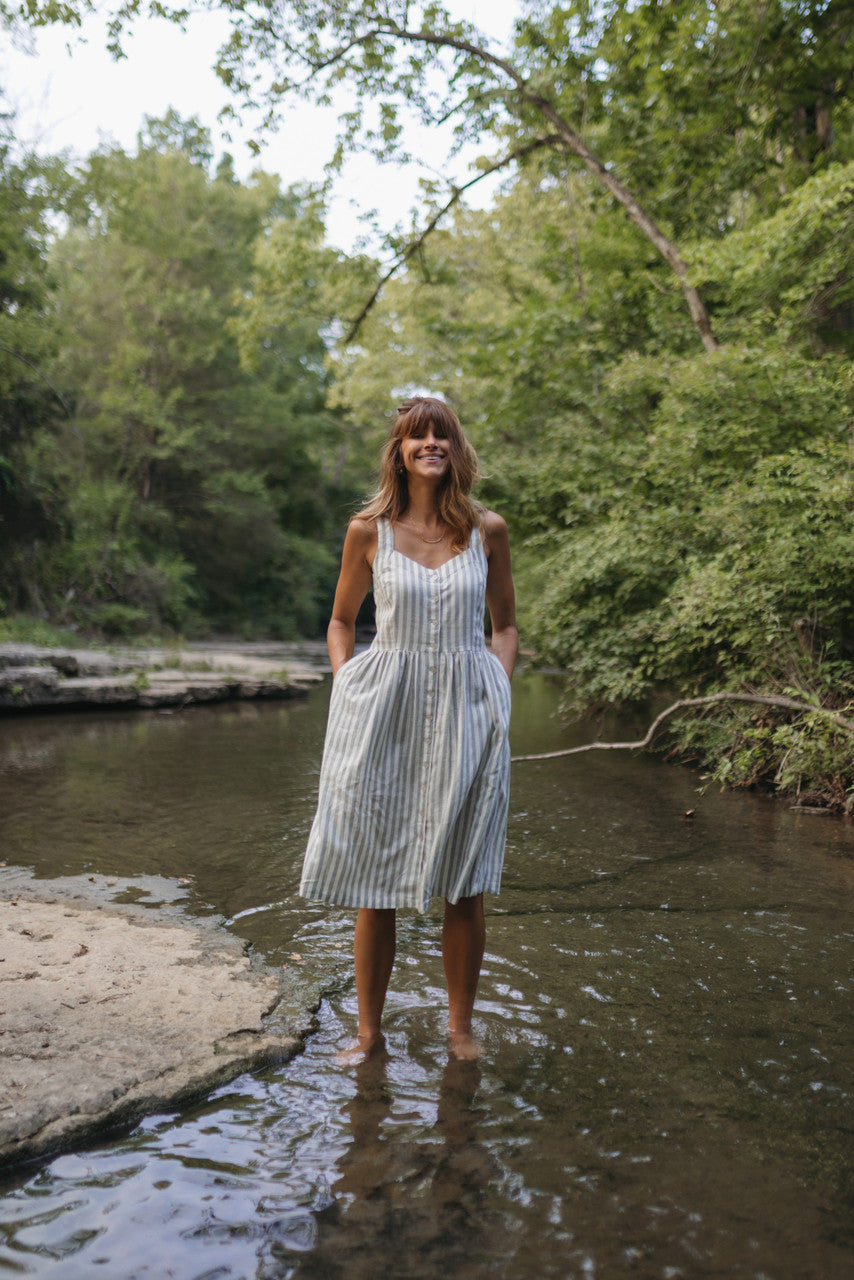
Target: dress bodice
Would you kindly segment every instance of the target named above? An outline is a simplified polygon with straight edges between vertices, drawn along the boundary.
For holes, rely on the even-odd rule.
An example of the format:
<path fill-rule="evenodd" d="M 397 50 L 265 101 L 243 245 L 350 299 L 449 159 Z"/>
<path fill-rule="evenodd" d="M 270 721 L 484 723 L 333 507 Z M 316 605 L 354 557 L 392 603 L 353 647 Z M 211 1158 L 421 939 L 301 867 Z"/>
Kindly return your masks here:
<path fill-rule="evenodd" d="M 395 550 L 393 528 L 387 520 L 379 519 L 378 524 L 378 544 L 373 567 L 373 576 L 377 631 L 372 647 L 405 651 L 430 650 L 444 652 L 485 648 L 484 611 L 487 564 L 479 529 L 472 529 L 468 547 L 435 569 L 428 568 Z"/>

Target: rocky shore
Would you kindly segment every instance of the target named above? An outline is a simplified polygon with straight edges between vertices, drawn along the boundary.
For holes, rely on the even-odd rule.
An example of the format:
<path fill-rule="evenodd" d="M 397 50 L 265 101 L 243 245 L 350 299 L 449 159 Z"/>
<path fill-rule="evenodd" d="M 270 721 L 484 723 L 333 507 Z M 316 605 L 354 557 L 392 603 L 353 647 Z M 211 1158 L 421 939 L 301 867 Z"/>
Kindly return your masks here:
<path fill-rule="evenodd" d="M 179 882 L 160 877 L 73 876 L 40 881 L 21 868 L 1 868 L 0 873 L 0 1164 L 9 1164 L 64 1148 L 104 1129 L 171 1106 L 251 1069 L 293 1056 L 308 1025 L 307 995 L 292 972 L 252 964 L 243 943 L 214 918 L 187 918 L 179 905 L 184 892 Z"/>
<path fill-rule="evenodd" d="M 321 642 L 281 643 L 217 643 L 207 642 L 164 648 L 127 648 L 114 650 L 41 648 L 30 644 L 0 643 L 0 714 L 45 709 L 100 707 L 180 708 L 198 704 L 229 700 L 287 698 L 304 694 L 329 671 L 325 645 Z"/>

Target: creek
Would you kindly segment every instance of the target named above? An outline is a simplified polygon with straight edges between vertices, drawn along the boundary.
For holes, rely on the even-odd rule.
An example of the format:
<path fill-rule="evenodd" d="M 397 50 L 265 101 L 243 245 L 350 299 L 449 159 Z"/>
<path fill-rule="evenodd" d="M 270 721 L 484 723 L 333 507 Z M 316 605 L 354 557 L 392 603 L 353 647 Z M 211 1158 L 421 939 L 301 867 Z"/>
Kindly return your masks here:
<path fill-rule="evenodd" d="M 438 904 L 424 917 L 401 912 L 386 1031 L 387 1051 L 354 1071 L 334 1066 L 333 1053 L 355 1028 L 350 912 L 304 903 L 294 894 L 314 803 L 328 693 L 325 687 L 302 702 L 227 705 L 171 714 L 148 712 L 39 716 L 0 723 L 0 857 L 44 876 L 158 874 L 189 879 L 184 908 L 191 915 L 217 913 L 269 963 L 299 969 L 313 1014 L 303 1051 L 288 1064 L 239 1078 L 191 1106 L 158 1115 L 77 1151 L 5 1173 L 0 1184 L 0 1274 L 70 1280 L 214 1280 L 499 1278 L 725 1277 L 755 1280 L 841 1280 L 854 1274 L 852 927 L 854 836 L 851 823 L 796 812 L 764 797 L 700 790 L 698 774 L 645 755 L 597 752 L 514 768 L 504 888 L 488 905 L 488 938 L 475 1027 L 487 1054 L 475 1065 L 447 1060 Z M 559 679 L 529 672 L 514 682 L 513 750 L 521 754 L 633 731 L 632 725 L 558 726 Z"/>

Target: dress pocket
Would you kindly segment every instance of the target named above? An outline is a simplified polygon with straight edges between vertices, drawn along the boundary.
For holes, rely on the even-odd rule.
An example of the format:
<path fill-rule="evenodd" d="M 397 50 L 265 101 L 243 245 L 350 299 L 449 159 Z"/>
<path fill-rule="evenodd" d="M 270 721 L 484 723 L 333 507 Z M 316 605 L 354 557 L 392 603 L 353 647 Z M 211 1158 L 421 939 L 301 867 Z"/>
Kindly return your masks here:
<path fill-rule="evenodd" d="M 363 650 L 354 655 L 338 669 L 338 671 L 333 680 L 333 687 L 351 678 L 362 664 L 364 659 L 368 657 L 370 650 Z"/>
<path fill-rule="evenodd" d="M 509 689 L 510 686 L 510 679 L 500 660 L 495 653 L 488 649 L 488 656 L 494 662 Z"/>
<path fill-rule="evenodd" d="M 492 667 L 497 670 L 497 681 L 492 682 L 492 691 L 491 695 L 495 700 L 495 712 L 505 734 L 508 732 L 511 709 L 511 686 L 509 678 L 500 661 L 491 651 L 487 651 Z"/>

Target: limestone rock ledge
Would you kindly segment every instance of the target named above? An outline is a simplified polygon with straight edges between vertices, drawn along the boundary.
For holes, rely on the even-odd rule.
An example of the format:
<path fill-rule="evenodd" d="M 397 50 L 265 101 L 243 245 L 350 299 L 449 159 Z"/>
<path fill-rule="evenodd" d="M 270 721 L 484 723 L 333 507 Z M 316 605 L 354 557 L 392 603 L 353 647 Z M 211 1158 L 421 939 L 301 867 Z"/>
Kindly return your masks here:
<path fill-rule="evenodd" d="M 178 645 L 173 649 L 153 648 L 124 649 L 113 652 L 92 649 L 66 650 L 11 643 L 0 643 L 0 713 L 41 709 L 87 707 L 181 708 L 195 704 L 236 699 L 283 699 L 307 693 L 329 669 L 325 646 L 315 642 L 285 644 L 257 643 L 208 643 Z"/>
<path fill-rule="evenodd" d="M 286 974 L 251 964 L 242 942 L 213 918 L 189 919 L 170 903 L 176 883 L 160 877 L 112 878 L 81 876 L 39 881 L 19 868 L 0 870 L 0 1164 L 8 1164 L 65 1148 L 104 1128 L 133 1120 L 207 1091 L 247 1070 L 292 1057 L 308 1024 L 308 1010 Z M 154 907 L 127 900 L 147 896 L 166 901 Z"/>

